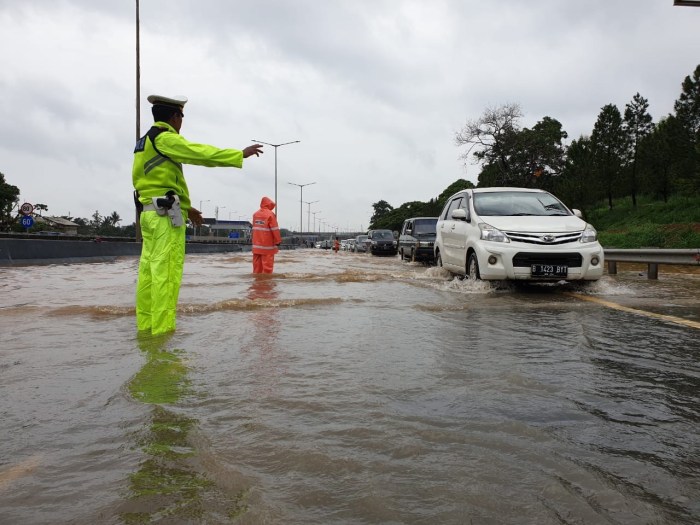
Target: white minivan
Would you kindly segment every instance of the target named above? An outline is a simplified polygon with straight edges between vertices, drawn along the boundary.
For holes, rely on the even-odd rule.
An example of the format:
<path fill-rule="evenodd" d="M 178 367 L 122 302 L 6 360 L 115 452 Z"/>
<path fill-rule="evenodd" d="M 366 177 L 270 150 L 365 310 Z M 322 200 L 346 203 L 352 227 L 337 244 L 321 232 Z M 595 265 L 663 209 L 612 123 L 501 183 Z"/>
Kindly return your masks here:
<path fill-rule="evenodd" d="M 603 275 L 604 251 L 597 239 L 597 231 L 582 219 L 579 210 L 571 210 L 552 194 L 543 190 L 509 187 L 463 189 L 449 198 L 438 219 L 434 250 L 436 264 L 455 274 L 466 276 L 473 279 L 549 281 L 568 280 L 597 280 Z"/>

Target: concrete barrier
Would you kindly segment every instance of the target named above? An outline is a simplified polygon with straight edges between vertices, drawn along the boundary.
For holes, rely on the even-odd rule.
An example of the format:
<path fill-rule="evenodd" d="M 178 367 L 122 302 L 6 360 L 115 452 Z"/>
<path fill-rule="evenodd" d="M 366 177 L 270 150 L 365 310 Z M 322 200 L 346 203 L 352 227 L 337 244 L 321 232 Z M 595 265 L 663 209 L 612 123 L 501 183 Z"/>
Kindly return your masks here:
<path fill-rule="evenodd" d="M 0 266 L 36 264 L 62 264 L 66 263 L 107 261 L 126 256 L 139 256 L 141 252 L 141 243 L 134 241 L 111 241 L 44 239 L 22 239 L 0 238 Z M 220 253 L 250 251 L 250 245 L 228 244 L 186 243 L 186 253 Z"/>

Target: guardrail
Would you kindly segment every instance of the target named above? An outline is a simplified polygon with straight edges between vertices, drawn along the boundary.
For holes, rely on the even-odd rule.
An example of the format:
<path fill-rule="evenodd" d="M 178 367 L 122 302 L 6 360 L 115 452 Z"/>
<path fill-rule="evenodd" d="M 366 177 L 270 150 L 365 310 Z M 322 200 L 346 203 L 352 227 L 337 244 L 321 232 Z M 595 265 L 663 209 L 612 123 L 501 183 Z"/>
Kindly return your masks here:
<path fill-rule="evenodd" d="M 696 249 L 604 249 L 604 255 L 608 268 L 608 274 L 617 274 L 617 262 L 641 263 L 649 265 L 647 274 L 649 279 L 658 279 L 658 267 L 660 264 L 675 265 L 683 265 L 700 266 L 700 248 Z"/>

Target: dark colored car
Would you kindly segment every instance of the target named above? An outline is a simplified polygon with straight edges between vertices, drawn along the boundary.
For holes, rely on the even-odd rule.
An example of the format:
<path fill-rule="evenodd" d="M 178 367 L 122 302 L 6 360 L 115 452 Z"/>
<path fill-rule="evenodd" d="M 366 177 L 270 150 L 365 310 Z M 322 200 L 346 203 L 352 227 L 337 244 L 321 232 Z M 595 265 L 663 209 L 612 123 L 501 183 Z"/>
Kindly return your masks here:
<path fill-rule="evenodd" d="M 360 235 L 355 238 L 353 249 L 354 253 L 363 252 L 368 252 L 367 248 L 370 242 L 367 235 Z"/>
<path fill-rule="evenodd" d="M 415 261 L 419 260 L 429 262 L 434 261 L 434 247 L 436 232 L 437 217 L 417 217 L 404 220 L 398 243 L 398 247 L 400 258 Z"/>
<path fill-rule="evenodd" d="M 372 230 L 368 232 L 369 242 L 370 240 L 369 250 L 372 255 L 388 255 L 395 256 L 398 251 L 398 244 L 392 231 L 387 229 L 378 229 L 376 230 Z"/>

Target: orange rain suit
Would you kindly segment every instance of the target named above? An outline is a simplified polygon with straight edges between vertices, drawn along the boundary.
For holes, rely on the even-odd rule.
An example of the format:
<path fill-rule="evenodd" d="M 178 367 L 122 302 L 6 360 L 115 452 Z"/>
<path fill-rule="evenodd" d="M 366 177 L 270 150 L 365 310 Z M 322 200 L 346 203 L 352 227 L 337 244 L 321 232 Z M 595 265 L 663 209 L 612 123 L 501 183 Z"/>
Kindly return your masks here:
<path fill-rule="evenodd" d="M 272 273 L 274 265 L 274 257 L 278 251 L 278 246 L 281 242 L 281 237 L 277 220 L 275 215 L 272 211 L 277 204 L 268 197 L 263 197 L 261 201 L 260 208 L 253 216 L 252 241 L 253 263 L 253 273 Z"/>

